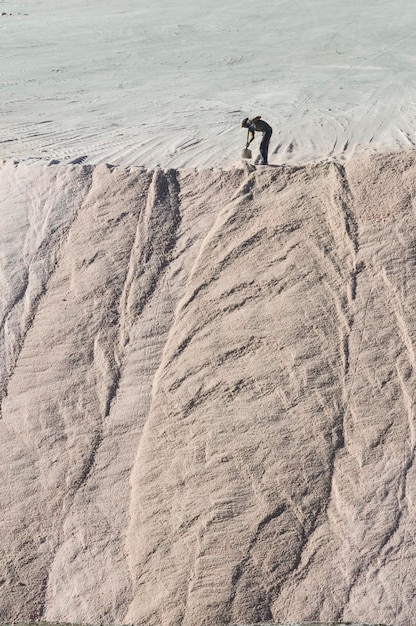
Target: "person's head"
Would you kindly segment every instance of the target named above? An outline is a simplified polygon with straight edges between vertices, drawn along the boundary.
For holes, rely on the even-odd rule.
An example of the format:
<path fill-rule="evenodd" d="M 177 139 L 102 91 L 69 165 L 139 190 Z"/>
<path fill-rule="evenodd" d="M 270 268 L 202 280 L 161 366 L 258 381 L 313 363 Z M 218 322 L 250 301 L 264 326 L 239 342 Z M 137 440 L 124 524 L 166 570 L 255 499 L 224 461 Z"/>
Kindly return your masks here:
<path fill-rule="evenodd" d="M 248 128 L 249 126 L 249 118 L 244 118 L 244 120 L 242 122 L 241 126 L 244 128 Z"/>

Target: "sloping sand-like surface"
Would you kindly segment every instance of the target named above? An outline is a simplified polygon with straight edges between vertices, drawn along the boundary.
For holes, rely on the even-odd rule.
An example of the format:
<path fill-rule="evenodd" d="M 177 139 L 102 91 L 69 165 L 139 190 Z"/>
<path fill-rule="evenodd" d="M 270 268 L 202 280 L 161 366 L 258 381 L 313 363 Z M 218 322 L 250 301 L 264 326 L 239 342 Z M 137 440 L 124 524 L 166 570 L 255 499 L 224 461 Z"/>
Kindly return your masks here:
<path fill-rule="evenodd" d="M 1 620 L 38 619 L 84 623 L 131 623 L 153 626 L 299 621 L 357 621 L 411 626 L 415 610 L 415 424 L 416 258 L 415 231 L 416 155 L 409 152 L 334 164 L 259 169 L 249 166 L 227 170 L 124 169 L 102 165 L 41 166 L 7 161 L 0 165 L 0 365 L 1 369 L 0 470 L 1 531 L 0 550 Z"/>

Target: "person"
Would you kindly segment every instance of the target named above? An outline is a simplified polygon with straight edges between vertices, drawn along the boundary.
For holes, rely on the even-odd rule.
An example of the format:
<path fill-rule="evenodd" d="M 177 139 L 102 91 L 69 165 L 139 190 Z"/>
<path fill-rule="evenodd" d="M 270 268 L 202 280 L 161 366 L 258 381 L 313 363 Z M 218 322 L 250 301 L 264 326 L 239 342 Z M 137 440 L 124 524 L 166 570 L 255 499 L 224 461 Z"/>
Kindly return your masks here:
<path fill-rule="evenodd" d="M 261 132 L 263 135 L 260 146 L 260 154 L 262 158 L 263 165 L 268 165 L 268 154 L 269 144 L 272 133 L 272 127 L 268 123 L 261 119 L 261 115 L 252 119 L 246 118 L 242 121 L 242 127 L 248 129 L 246 148 L 251 144 L 255 137 L 255 132 Z M 251 136 L 249 140 L 249 135 Z"/>

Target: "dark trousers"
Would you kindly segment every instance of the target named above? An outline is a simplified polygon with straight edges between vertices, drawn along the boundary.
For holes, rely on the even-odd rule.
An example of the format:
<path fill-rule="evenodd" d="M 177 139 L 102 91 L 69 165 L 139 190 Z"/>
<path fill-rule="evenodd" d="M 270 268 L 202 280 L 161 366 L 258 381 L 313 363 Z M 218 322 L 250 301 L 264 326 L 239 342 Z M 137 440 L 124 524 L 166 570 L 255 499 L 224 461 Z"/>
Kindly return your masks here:
<path fill-rule="evenodd" d="M 263 162 L 264 166 L 268 164 L 268 152 L 270 139 L 272 134 L 272 130 L 270 129 L 271 130 L 264 133 L 263 132 L 263 137 L 260 146 L 260 152 Z"/>

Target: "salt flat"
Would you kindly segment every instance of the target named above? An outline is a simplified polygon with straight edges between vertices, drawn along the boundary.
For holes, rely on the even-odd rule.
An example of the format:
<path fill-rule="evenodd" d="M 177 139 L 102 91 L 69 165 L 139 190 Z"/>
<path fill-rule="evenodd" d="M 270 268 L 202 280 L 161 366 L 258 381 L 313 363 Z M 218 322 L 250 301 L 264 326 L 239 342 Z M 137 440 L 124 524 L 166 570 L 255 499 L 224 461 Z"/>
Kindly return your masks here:
<path fill-rule="evenodd" d="M 0 622 L 47 620 L 54 622 L 172 626 L 317 622 L 377 623 L 413 626 L 415 611 L 415 379 L 416 305 L 415 6 L 409 1 L 276 0 L 247 3 L 139 1 L 0 0 L 1 89 L 0 155 Z M 269 169 L 240 161 L 245 139 L 241 118 L 259 113 L 274 126 Z"/>
<path fill-rule="evenodd" d="M 345 161 L 358 152 L 414 147 L 416 118 L 414 69 L 415 56 L 416 7 L 410 0 L 384 1 L 362 0 L 260 0 L 256 3 L 212 0 L 168 2 L 164 0 L 81 1 L 59 2 L 52 0 L 1 0 L 0 28 L 2 105 L 0 123 L 0 158 L 59 160 L 67 163 L 78 158 L 93 164 L 105 162 L 126 166 L 225 167 L 237 163 L 246 137 L 240 127 L 243 116 L 260 114 L 274 126 L 271 163 L 303 162 L 328 158 Z"/>

